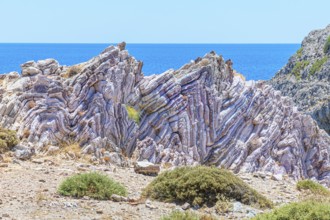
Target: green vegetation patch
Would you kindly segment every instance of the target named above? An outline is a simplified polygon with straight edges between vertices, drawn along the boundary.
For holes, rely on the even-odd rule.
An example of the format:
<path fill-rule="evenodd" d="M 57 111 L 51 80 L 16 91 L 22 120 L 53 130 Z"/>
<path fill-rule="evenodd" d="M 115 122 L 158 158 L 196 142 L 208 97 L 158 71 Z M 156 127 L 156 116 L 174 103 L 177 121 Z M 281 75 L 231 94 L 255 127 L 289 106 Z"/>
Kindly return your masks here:
<path fill-rule="evenodd" d="M 330 197 L 330 191 L 320 184 L 311 180 L 300 180 L 302 181 L 298 181 L 297 185 L 297 189 L 300 191 L 307 190 L 314 194 L 321 195 L 329 195 Z"/>
<path fill-rule="evenodd" d="M 16 135 L 16 132 L 11 130 L 0 128 L 0 153 L 3 153 L 10 150 L 16 145 L 20 142 L 19 141 Z"/>
<path fill-rule="evenodd" d="M 327 53 L 329 51 L 330 47 L 330 36 L 329 36 L 325 44 L 324 49 L 324 53 Z"/>
<path fill-rule="evenodd" d="M 126 109 L 128 114 L 128 117 L 133 120 L 138 124 L 139 124 L 140 120 L 140 115 L 139 111 L 138 111 L 134 108 L 132 106 L 126 105 Z"/>
<path fill-rule="evenodd" d="M 61 195 L 68 196 L 76 197 L 80 198 L 84 196 L 88 196 L 95 199 L 105 200 L 110 198 L 112 194 L 118 194 L 116 195 L 126 196 L 127 194 L 125 187 L 111 179 L 107 176 L 96 172 L 90 172 L 92 173 L 77 174 L 66 179 L 59 185 L 58 191 Z"/>
<path fill-rule="evenodd" d="M 174 211 L 173 211 L 168 215 L 162 217 L 161 220 L 216 220 L 216 218 L 210 215 L 198 215 L 192 212 L 188 211 L 183 212 L 181 211 L 176 210 Z"/>
<path fill-rule="evenodd" d="M 326 63 L 328 59 L 328 57 L 324 57 L 324 58 L 317 60 L 312 66 L 310 70 L 310 75 L 314 75 L 316 72 L 320 71 L 320 70 L 324 63 Z"/>
<path fill-rule="evenodd" d="M 295 76 L 297 80 L 300 80 L 301 78 L 301 73 L 300 73 L 303 69 L 309 65 L 309 61 L 299 61 L 301 62 L 297 62 L 293 68 L 291 73 Z"/>
<path fill-rule="evenodd" d="M 142 194 L 145 197 L 167 202 L 176 202 L 181 203 L 188 202 L 195 206 L 201 206 L 205 204 L 213 207 L 221 198 L 226 198 L 230 200 L 236 200 L 248 205 L 253 205 L 262 208 L 271 208 L 273 203 L 250 187 L 239 178 L 227 170 L 214 167 L 200 166 L 195 167 L 180 167 L 170 171 L 166 171 L 157 176 L 144 190 Z"/>
<path fill-rule="evenodd" d="M 296 53 L 298 58 L 301 58 L 302 56 L 302 54 L 303 48 L 300 48 L 299 51 L 298 49 Z"/>
<path fill-rule="evenodd" d="M 326 203 L 313 201 L 303 201 L 305 202 L 292 203 L 281 207 L 276 209 L 269 213 L 261 214 L 260 214 L 253 218 L 253 220 L 315 220 L 329 220 L 330 218 L 330 203 Z"/>

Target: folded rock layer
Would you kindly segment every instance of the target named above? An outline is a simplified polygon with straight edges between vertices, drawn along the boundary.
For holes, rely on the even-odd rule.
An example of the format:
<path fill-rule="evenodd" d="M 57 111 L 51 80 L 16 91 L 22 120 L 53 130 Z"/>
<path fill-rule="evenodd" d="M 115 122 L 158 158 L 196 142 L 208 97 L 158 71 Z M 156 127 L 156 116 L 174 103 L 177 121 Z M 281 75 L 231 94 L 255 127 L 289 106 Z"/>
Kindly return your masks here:
<path fill-rule="evenodd" d="M 330 137 L 320 129 L 310 116 L 300 113 L 289 97 L 282 97 L 280 92 L 263 82 L 246 81 L 232 70 L 231 61 L 225 62 L 222 57 L 212 52 L 184 66 L 178 70 L 169 70 L 159 75 L 142 76 L 142 63 L 134 59 L 124 48 L 124 43 L 117 47 L 111 46 L 99 55 L 87 62 L 70 67 L 60 66 L 57 61 L 51 59 L 43 61 L 31 62 L 22 65 L 22 74 L 12 73 L 0 76 L 0 122 L 3 127 L 17 130 L 22 143 L 33 143 L 37 152 L 42 151 L 50 145 L 58 145 L 72 143 L 79 143 L 84 153 L 92 153 L 97 157 L 120 163 L 127 157 L 132 157 L 138 160 L 148 160 L 154 163 L 170 163 L 174 165 L 185 165 L 202 164 L 219 166 L 231 169 L 237 172 L 270 172 L 277 175 L 288 175 L 294 178 L 314 178 L 326 184 L 330 184 Z M 139 120 L 132 116 L 132 112 L 138 114 Z"/>

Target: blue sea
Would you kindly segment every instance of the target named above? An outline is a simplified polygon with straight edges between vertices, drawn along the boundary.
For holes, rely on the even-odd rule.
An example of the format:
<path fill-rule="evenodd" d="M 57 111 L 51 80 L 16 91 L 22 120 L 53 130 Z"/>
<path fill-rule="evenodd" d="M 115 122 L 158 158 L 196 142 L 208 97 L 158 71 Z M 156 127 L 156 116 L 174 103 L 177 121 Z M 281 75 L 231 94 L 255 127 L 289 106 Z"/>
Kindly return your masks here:
<path fill-rule="evenodd" d="M 172 68 L 176 69 L 187 63 L 212 51 L 222 55 L 226 59 L 231 59 L 234 64 L 234 69 L 243 74 L 249 80 L 268 80 L 281 68 L 286 64 L 289 57 L 295 53 L 299 48 L 300 44 L 128 44 L 126 47 L 131 55 L 144 62 L 143 71 L 145 75 L 158 74 L 163 72 L 168 69 Z M 20 72 L 20 64 L 30 60 L 36 60 L 51 58 L 58 60 L 61 65 L 72 65 L 86 61 L 102 52 L 110 44 L 0 44 L 0 73 L 6 73 L 12 71 L 16 71 Z"/>

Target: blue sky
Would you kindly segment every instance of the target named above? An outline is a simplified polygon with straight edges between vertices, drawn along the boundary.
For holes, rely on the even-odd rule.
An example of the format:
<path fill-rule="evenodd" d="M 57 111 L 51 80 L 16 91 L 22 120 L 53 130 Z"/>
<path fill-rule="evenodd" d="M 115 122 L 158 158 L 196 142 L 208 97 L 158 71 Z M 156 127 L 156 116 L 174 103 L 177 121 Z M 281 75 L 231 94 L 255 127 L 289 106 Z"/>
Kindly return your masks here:
<path fill-rule="evenodd" d="M 323 28 L 330 23 L 330 0 L 315 0 L 311 1 L 301 0 L 186 0 L 120 0 L 114 1 L 106 0 L 0 0 L 0 42 L 55 43 L 104 43 L 125 41 L 129 43 L 299 43 L 308 32 L 314 29 Z"/>

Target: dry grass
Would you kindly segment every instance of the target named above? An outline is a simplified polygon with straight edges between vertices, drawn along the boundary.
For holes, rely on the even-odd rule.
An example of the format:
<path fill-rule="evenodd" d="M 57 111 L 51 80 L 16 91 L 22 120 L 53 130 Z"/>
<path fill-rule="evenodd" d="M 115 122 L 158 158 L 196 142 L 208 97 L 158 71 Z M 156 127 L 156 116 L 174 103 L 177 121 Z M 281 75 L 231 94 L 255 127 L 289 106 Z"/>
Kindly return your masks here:
<path fill-rule="evenodd" d="M 43 192 L 39 191 L 35 196 L 35 200 L 38 204 L 39 203 L 43 201 L 48 200 L 48 198 Z"/>
<path fill-rule="evenodd" d="M 79 144 L 80 143 L 72 143 L 61 147 L 60 148 L 59 152 L 64 154 L 68 155 L 73 158 L 81 158 L 81 148 Z"/>
<path fill-rule="evenodd" d="M 72 66 L 68 68 L 66 72 L 63 75 L 62 73 L 62 77 L 67 78 L 73 77 L 74 76 L 80 73 L 81 73 L 83 66 L 84 65 L 80 64 L 78 65 Z"/>

